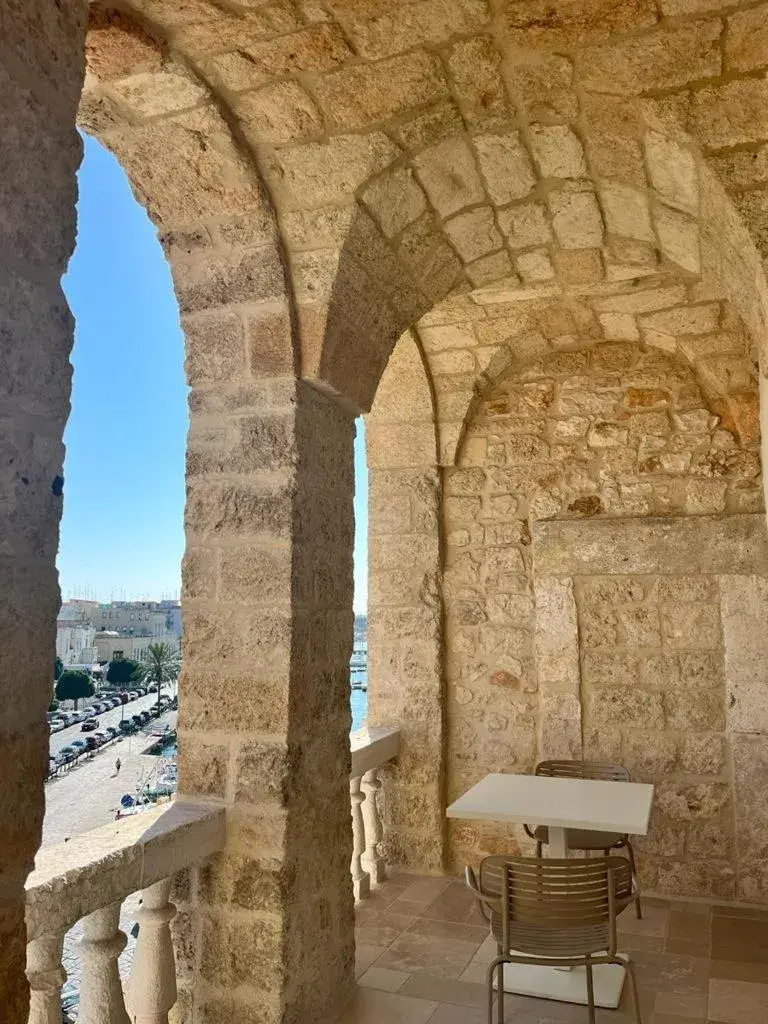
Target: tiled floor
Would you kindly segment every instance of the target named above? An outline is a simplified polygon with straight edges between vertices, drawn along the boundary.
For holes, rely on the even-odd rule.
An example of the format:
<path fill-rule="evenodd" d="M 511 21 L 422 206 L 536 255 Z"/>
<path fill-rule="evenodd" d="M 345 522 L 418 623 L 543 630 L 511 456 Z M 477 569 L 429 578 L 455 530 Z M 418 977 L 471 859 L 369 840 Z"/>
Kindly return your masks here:
<path fill-rule="evenodd" d="M 496 947 L 487 938 L 487 927 L 462 883 L 453 879 L 398 875 L 389 880 L 357 908 L 358 987 L 355 1004 L 344 1019 L 346 1024 L 486 1024 L 485 968 Z M 637 921 L 630 909 L 622 915 L 620 948 L 631 955 L 637 967 L 644 1024 L 768 1024 L 768 911 L 645 900 L 643 921 Z M 505 1004 L 506 1024 L 588 1024 L 586 1007 L 508 995 Z M 632 1024 L 635 1020 L 627 984 L 619 1010 L 597 1010 L 599 1024 Z"/>

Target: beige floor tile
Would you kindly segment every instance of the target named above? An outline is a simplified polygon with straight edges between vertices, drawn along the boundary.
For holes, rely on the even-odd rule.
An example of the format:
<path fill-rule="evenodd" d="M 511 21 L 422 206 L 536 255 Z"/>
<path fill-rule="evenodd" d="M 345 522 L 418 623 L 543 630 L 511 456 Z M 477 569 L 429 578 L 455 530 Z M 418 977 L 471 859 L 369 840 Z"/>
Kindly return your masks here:
<path fill-rule="evenodd" d="M 471 958 L 471 953 L 458 952 L 454 949 L 447 949 L 443 946 L 427 946 L 424 941 L 404 947 L 398 944 L 393 945 L 378 959 L 377 966 L 417 974 L 423 973 L 439 977 L 456 979 L 460 977 L 465 970 Z"/>
<path fill-rule="evenodd" d="M 709 986 L 709 1004 L 708 1017 L 710 1021 L 726 1024 L 764 1024 L 768 1019 L 768 985 L 747 982 L 712 979 Z"/>
<path fill-rule="evenodd" d="M 652 1020 L 652 1024 L 707 1024 L 706 1018 L 702 1017 L 695 1018 L 685 1017 L 673 1014 L 659 1013 L 654 1013 Z"/>
<path fill-rule="evenodd" d="M 628 934 L 658 937 L 664 937 L 666 933 L 670 911 L 666 907 L 647 902 L 643 903 L 643 918 L 638 920 L 631 907 L 627 909 L 619 916 L 617 923 L 617 929 L 620 935 Z"/>
<path fill-rule="evenodd" d="M 465 1007 L 454 1004 L 440 1004 L 434 1014 L 429 1020 L 429 1024 L 487 1024 L 487 1014 L 485 1009 Z M 508 1019 L 509 1024 L 514 1024 Z"/>
<path fill-rule="evenodd" d="M 437 1002 L 403 996 L 397 993 L 382 991 L 370 988 L 358 987 L 353 1004 L 342 1019 L 341 1024 L 426 1024 L 437 1008 Z"/>
<path fill-rule="evenodd" d="M 669 1015 L 674 1015 L 685 1018 L 706 1019 L 708 997 L 706 993 L 684 994 L 679 994 L 671 992 L 658 992 L 655 997 L 654 1009 L 656 1014 L 663 1013 Z"/>
<path fill-rule="evenodd" d="M 422 878 L 412 883 L 404 892 L 400 898 L 405 901 L 426 907 L 432 902 L 451 885 L 451 880 L 448 876 Z"/>
<path fill-rule="evenodd" d="M 356 941 L 369 945 L 382 945 L 387 946 L 394 942 L 405 930 L 417 920 L 414 916 L 385 911 L 380 913 L 364 914 L 357 914 Z"/>
<path fill-rule="evenodd" d="M 356 956 L 355 975 L 357 979 L 387 950 L 387 946 L 360 944 L 362 943 L 356 943 Z"/>
<path fill-rule="evenodd" d="M 426 974 L 410 975 L 402 990 L 403 994 L 428 999 L 434 999 L 441 1003 L 449 1003 L 467 1006 L 481 1007 L 486 1005 L 486 989 L 484 985 L 472 984 L 453 979 L 440 978 Z"/>
<path fill-rule="evenodd" d="M 393 992 L 398 991 L 411 976 L 405 972 L 392 970 L 374 965 L 368 968 L 358 979 L 358 984 L 365 987 Z"/>
<path fill-rule="evenodd" d="M 728 980 L 753 982 L 757 983 L 768 984 L 768 964 L 762 963 L 746 963 L 739 961 L 722 961 L 714 959 L 710 961 L 710 977 Z"/>

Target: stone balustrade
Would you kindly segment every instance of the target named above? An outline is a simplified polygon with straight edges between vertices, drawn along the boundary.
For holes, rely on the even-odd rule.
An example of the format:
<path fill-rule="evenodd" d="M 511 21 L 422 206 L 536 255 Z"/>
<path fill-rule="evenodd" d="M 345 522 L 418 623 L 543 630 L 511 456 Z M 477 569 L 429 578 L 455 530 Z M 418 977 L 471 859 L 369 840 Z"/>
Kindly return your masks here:
<path fill-rule="evenodd" d="M 357 730 L 351 734 L 351 750 L 350 793 L 353 830 L 353 851 L 351 865 L 354 895 L 356 901 L 366 898 L 370 892 L 371 882 L 375 885 L 383 881 L 385 876 L 385 862 L 379 851 L 378 845 L 383 833 L 377 798 L 381 783 L 378 778 L 378 771 L 383 765 L 397 756 L 400 744 L 400 731 L 393 727 L 373 727 Z"/>
<path fill-rule="evenodd" d="M 63 937 L 81 919 L 83 931 L 79 946 L 82 968 L 78 1024 L 167 1024 L 169 1011 L 176 1001 L 176 977 L 170 925 L 176 911 L 169 898 L 173 876 L 222 849 L 225 835 L 225 808 L 176 800 L 169 805 L 104 826 L 38 852 L 35 870 L 27 881 L 26 919 L 27 931 L 27 974 L 30 986 L 29 1024 L 62 1024 L 61 991 L 67 976 L 62 964 Z M 121 902 L 135 892 L 141 892 L 140 928 L 125 999 L 117 959 L 127 943 L 119 925 Z"/>
<path fill-rule="evenodd" d="M 27 973 L 31 990 L 29 1024 L 61 1024 L 61 992 L 67 976 L 61 961 L 65 935 L 80 920 L 83 932 L 78 946 L 82 967 L 78 1024 L 165 1024 L 177 997 L 175 967 L 170 925 L 176 910 L 170 899 L 173 876 L 222 850 L 225 834 L 225 808 L 178 800 L 169 805 L 115 822 L 40 851 L 26 887 Z M 353 852 L 351 868 L 355 899 L 363 899 L 385 876 L 385 863 L 377 848 L 383 832 L 377 801 L 380 767 L 398 755 L 400 734 L 397 728 L 381 727 L 359 730 L 351 735 L 350 789 L 353 827 Z M 136 892 L 141 893 L 140 927 L 130 975 L 124 993 L 117 960 L 126 945 L 126 935 L 119 929 L 122 901 Z"/>

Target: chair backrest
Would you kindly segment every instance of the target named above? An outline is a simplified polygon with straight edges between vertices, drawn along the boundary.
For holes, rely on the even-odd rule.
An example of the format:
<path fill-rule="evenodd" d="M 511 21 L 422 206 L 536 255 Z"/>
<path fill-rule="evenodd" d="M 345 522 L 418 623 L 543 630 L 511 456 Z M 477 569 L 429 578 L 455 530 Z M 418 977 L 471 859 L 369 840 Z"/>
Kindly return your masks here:
<path fill-rule="evenodd" d="M 618 764 L 588 761 L 572 760 L 545 760 L 536 765 L 535 775 L 540 776 L 567 778 L 574 778 L 607 781 L 631 782 L 631 777 L 627 768 Z"/>
<path fill-rule="evenodd" d="M 496 856 L 484 859 L 480 866 L 479 891 L 486 899 L 490 912 L 492 933 L 506 950 L 514 950 L 531 956 L 580 957 L 588 953 L 616 952 L 616 914 L 632 896 L 632 880 L 629 862 L 624 857 L 559 859 Z"/>

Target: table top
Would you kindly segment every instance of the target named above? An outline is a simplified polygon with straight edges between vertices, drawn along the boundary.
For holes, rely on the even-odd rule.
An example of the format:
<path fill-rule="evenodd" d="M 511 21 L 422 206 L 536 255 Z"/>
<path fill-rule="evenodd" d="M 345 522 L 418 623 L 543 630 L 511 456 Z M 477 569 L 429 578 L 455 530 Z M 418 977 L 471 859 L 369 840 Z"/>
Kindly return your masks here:
<path fill-rule="evenodd" d="M 647 835 L 654 787 L 648 784 L 509 774 L 490 774 L 447 808 L 447 816 L 453 818 L 501 821 L 637 835 Z"/>

